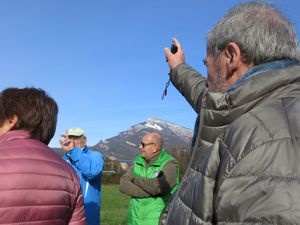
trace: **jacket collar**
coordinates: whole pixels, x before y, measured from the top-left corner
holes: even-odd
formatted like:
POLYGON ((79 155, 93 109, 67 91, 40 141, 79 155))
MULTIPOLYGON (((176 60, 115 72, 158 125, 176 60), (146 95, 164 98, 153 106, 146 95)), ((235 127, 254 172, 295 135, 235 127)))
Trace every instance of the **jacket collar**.
POLYGON ((11 141, 17 139, 29 139, 31 136, 29 132, 24 130, 12 130, 14 131, 9 131, 4 134, 0 136, 0 144, 11 141))
POLYGON ((300 80, 300 63, 282 66, 278 68, 272 68, 265 70, 256 71, 255 75, 250 77, 242 82, 235 88, 231 91, 223 93, 207 92, 203 100, 201 108, 199 130, 202 139, 212 143, 215 139, 224 129, 230 123, 241 115, 248 111, 262 99, 266 96, 271 94, 275 90, 286 87, 288 85, 300 80))
MULTIPOLYGON (((162 149, 161 149, 160 153, 153 158, 152 158, 148 164, 150 165, 156 165, 157 163, 165 153, 165 148, 164 148, 162 149)), ((137 158, 137 163, 144 165, 146 165, 147 163, 145 159, 140 155, 137 158)))
POLYGON ((270 71, 274 70, 283 69, 287 67, 296 65, 300 65, 300 62, 289 60, 279 60, 277 61, 271 62, 255 66, 249 69, 234 85, 227 90, 227 92, 233 91, 235 89, 245 81, 254 76, 270 71))

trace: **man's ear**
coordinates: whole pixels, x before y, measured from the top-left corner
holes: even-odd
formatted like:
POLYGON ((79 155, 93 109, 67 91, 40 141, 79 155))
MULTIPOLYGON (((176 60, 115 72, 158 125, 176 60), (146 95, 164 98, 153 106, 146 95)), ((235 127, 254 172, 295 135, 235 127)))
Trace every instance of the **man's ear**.
POLYGON ((156 143, 155 145, 154 143, 155 147, 153 151, 153 153, 155 153, 159 152, 159 149, 156 143))
POLYGON ((241 51, 239 47, 236 43, 232 42, 229 42, 226 47, 224 52, 225 54, 226 60, 226 65, 229 72, 232 73, 238 69, 241 62, 241 51))
POLYGON ((85 145, 86 145, 87 141, 87 139, 85 138, 82 139, 82 144, 85 145))
POLYGON ((226 65, 227 71, 226 76, 226 80, 235 80, 239 79, 239 77, 235 77, 239 75, 239 73, 235 73, 240 69, 242 62, 242 56, 240 47, 235 43, 233 42, 229 42, 226 47, 224 53, 225 58, 226 56, 226 65))
POLYGON ((6 119, 5 126, 6 131, 14 130, 15 127, 16 129, 18 122, 18 117, 15 115, 11 116, 10 118, 6 119))
POLYGON ((16 127, 16 126, 18 122, 18 117, 15 115, 14 115, 7 120, 8 121, 7 126, 8 126, 8 130, 11 130, 16 127))

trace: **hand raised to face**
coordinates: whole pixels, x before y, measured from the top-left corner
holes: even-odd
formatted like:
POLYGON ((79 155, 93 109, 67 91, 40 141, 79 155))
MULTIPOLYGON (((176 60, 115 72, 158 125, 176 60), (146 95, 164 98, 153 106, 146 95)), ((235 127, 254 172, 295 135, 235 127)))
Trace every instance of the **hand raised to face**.
POLYGON ((74 141, 72 139, 68 138, 68 136, 64 134, 60 136, 64 137, 60 140, 59 141, 61 148, 65 150, 65 151, 69 151, 73 149, 75 146, 74 141))

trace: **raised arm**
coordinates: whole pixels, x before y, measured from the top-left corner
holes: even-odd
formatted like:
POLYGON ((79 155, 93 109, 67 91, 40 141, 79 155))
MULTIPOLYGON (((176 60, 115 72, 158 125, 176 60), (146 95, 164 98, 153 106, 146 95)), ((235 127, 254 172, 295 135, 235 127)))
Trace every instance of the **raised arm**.
POLYGON ((173 37, 172 41, 177 47, 177 51, 174 55, 169 48, 165 48, 165 53, 169 66, 171 70, 169 74, 170 75, 170 79, 172 83, 177 89, 185 98, 196 112, 199 113, 201 108, 201 104, 203 96, 207 89, 206 84, 206 78, 202 76, 195 70, 191 67, 185 63, 185 58, 183 49, 181 45, 177 39, 173 37))
POLYGON ((74 147, 72 150, 67 153, 67 155, 78 170, 82 172, 83 176, 87 178, 89 180, 93 179, 101 173, 103 169, 104 164, 104 160, 102 154, 98 152, 90 150, 89 149, 88 153, 84 153, 79 147, 74 147))

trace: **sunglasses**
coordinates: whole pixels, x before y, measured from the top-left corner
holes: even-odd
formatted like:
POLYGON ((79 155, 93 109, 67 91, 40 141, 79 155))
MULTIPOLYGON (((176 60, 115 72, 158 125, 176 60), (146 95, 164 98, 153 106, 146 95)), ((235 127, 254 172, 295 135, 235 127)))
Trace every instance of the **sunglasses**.
POLYGON ((143 148, 144 148, 149 145, 156 144, 154 143, 145 143, 141 142, 142 149, 143 148))
POLYGON ((71 139, 79 139, 83 137, 81 136, 77 136, 69 135, 68 138, 71 139))

